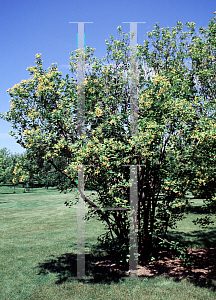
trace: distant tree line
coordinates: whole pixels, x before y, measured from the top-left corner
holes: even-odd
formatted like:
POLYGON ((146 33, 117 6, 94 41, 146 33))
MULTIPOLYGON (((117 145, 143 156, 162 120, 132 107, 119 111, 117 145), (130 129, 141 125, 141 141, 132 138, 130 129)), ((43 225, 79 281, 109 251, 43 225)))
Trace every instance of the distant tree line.
MULTIPOLYGON (((16 154, 18 153, 13 154, 5 147, 0 150, 0 186, 5 185, 13 186, 15 191, 15 186, 21 186, 24 188, 24 192, 30 189, 30 188, 45 187, 48 189, 50 187, 58 187, 61 191, 61 186, 67 184, 67 178, 63 174, 59 172, 48 162, 43 162, 40 158, 35 159, 30 153, 16 154)), ((57 165, 66 167, 66 163, 65 159, 60 157, 58 161, 57 165)))

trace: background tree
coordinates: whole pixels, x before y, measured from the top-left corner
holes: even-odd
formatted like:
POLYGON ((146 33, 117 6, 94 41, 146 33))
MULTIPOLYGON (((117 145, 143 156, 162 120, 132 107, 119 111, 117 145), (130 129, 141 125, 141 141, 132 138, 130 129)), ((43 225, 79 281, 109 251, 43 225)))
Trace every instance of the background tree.
POLYGON ((13 184, 14 186, 14 193, 15 191, 15 185, 19 183, 18 182, 15 177, 13 172, 14 170, 14 169, 20 160, 22 155, 18 154, 13 154, 6 148, 4 148, 0 150, 0 185, 9 185, 13 184))
MULTIPOLYGON (((184 210, 188 203, 185 192, 192 190, 197 195, 205 183, 215 181, 215 139, 216 135, 215 108, 215 43, 210 41, 215 35, 216 22, 214 17, 206 30, 200 29, 199 36, 195 32, 194 23, 186 23, 187 30, 183 32, 183 25, 180 21, 173 29, 161 28, 157 24, 142 46, 137 47, 137 59, 139 71, 138 85, 139 89, 138 106, 138 134, 130 137, 130 91, 129 87, 130 71, 130 57, 129 34, 124 34, 118 26, 119 39, 106 40, 107 56, 102 60, 93 56, 94 49, 85 47, 85 62, 93 67, 85 75, 85 96, 86 108, 85 119, 86 129, 83 136, 79 136, 77 128, 77 81, 67 75, 64 79, 54 63, 47 71, 43 69, 41 55, 36 54, 36 66, 28 68, 31 78, 21 82, 8 91, 12 99, 11 107, 4 119, 12 123, 13 130, 12 134, 19 144, 28 149, 34 159, 39 158, 49 163, 70 181, 62 185, 62 191, 77 186, 77 175, 78 165, 85 165, 85 180, 97 193, 97 199, 93 200, 85 196, 85 200, 89 207, 100 208, 102 210, 89 211, 88 217, 95 216, 107 224, 107 238, 112 239, 124 255, 129 251, 129 228, 128 211, 102 211, 104 207, 129 207, 130 199, 129 187, 130 183, 129 167, 123 166, 133 164, 144 165, 138 169, 138 238, 140 261, 147 261, 151 258, 154 244, 157 238, 163 238, 168 228, 174 226, 177 220, 182 218, 184 210), (203 51, 203 44, 207 58, 203 59, 203 51), (59 158, 64 158, 65 164, 59 163, 59 158)), ((78 51, 71 52, 71 70, 75 75, 78 51)), ((213 191, 209 197, 209 201, 214 201, 213 191)))
MULTIPOLYGON (((0 185, 10 185, 14 184, 14 189, 16 185, 23 185, 24 190, 35 187, 51 187, 59 187, 60 190, 62 185, 65 186, 67 180, 66 180, 65 176, 58 172, 49 162, 41 160, 39 157, 36 159, 29 154, 28 151, 24 154, 13 154, 6 148, 2 148, 4 149, 0 149, 0 185)), ((64 165, 66 166, 64 157, 59 158, 59 163, 62 167, 64 165)))
POLYGON ((0 185, 2 185, 6 183, 7 181, 7 174, 6 169, 8 168, 9 164, 10 151, 6 148, 2 148, 1 150, 0 148, 0 185))

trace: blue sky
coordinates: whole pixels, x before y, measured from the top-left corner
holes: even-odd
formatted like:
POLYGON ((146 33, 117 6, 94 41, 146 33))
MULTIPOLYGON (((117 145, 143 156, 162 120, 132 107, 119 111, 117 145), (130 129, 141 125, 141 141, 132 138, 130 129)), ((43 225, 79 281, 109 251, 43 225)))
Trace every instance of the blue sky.
MULTIPOLYGON (((70 73, 68 69, 70 52, 77 49, 77 25, 68 22, 93 22, 93 24, 85 24, 85 45, 96 48, 95 55, 102 58, 106 53, 105 39, 109 38, 110 34, 117 38, 117 27, 120 25, 125 33, 130 31, 129 24, 122 24, 122 22, 146 22, 146 24, 138 24, 138 44, 142 45, 148 31, 153 30, 153 26, 157 21, 162 28, 167 26, 171 27, 176 26, 176 21, 187 22, 195 22, 197 29, 201 26, 207 27, 210 19, 214 17, 213 12, 216 11, 216 6, 212 0, 175 0, 171 1, 153 0, 149 1, 143 0, 135 0, 131 1, 125 0, 106 1, 100 0, 84 0, 80 1, 66 0, 50 0, 24 1, 17 0, 15 1, 1 1, 0 9, 1 13, 0 24, 0 65, 1 69, 0 78, 0 112, 5 113, 10 108, 9 97, 6 90, 22 80, 30 78, 26 68, 34 64, 36 53, 42 53, 43 65, 46 69, 53 63, 57 63, 59 69, 64 75, 70 73)), ((0 149, 6 147, 13 153, 23 153, 24 149, 20 147, 8 133, 11 129, 10 123, 0 120, 0 149)))

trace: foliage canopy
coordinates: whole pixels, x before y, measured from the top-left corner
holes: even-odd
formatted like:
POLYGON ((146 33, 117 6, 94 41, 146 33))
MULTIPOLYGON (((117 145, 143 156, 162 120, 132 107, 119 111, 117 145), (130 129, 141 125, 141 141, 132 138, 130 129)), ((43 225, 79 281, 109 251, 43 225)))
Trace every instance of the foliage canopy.
MULTIPOLYGON (((119 39, 115 39, 111 36, 110 41, 106 40, 107 54, 103 59, 94 57, 94 49, 85 47, 85 64, 91 67, 85 75, 85 133, 80 137, 77 126, 77 80, 67 74, 64 79, 54 63, 47 71, 43 67, 40 53, 36 55, 36 65, 28 68, 31 76, 28 80, 23 80, 8 91, 11 98, 11 108, 3 118, 12 123, 14 131, 11 133, 20 145, 26 148, 31 155, 44 161, 48 161, 54 168, 66 176, 69 180, 62 190, 77 186, 77 171, 79 165, 85 165, 85 182, 99 194, 97 203, 85 196, 85 201, 92 207, 129 207, 130 201, 129 187, 130 183, 129 165, 142 165, 138 170, 138 241, 141 260, 147 260, 152 256, 153 236, 165 236, 168 226, 173 227, 177 220, 181 219, 188 204, 185 192, 190 191, 195 195, 199 195, 207 188, 206 198, 213 213, 216 200, 215 182, 216 178, 216 121, 215 114, 216 92, 216 17, 213 17, 205 30, 202 26, 196 34, 194 22, 184 24, 188 28, 183 32, 183 25, 180 21, 175 28, 161 28, 156 24, 153 31, 148 33, 148 38, 143 45, 137 45, 138 89, 138 129, 136 135, 130 136, 130 39, 128 34, 123 33, 119 25, 118 29, 119 39), (66 160, 66 165, 62 166, 57 161, 63 156, 66 160)), ((127 250, 129 229, 128 211, 98 211, 89 211, 89 216, 95 215, 108 225, 108 234, 116 237, 119 244, 127 250)), ((71 53, 70 62, 72 74, 76 74, 77 66, 77 59, 80 49, 71 53)))

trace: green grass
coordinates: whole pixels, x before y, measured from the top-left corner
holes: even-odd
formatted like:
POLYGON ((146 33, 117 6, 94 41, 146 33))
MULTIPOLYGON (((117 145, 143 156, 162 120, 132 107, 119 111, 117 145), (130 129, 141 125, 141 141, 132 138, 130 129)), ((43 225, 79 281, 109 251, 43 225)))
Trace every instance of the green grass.
MULTIPOLYGON (((0 187, 0 206, 1 210, 0 221, 1 240, 0 253, 0 299, 4 300, 9 299, 84 299, 171 299, 216 299, 215 294, 212 289, 197 286, 186 280, 177 282, 160 276, 149 279, 144 278, 136 280, 120 280, 118 275, 111 278, 101 274, 93 280, 86 281, 68 280, 72 276, 76 276, 76 253, 77 231, 77 211, 76 207, 69 208, 64 205, 65 201, 75 197, 76 193, 60 194, 54 189, 35 189, 23 194, 23 188, 16 188, 16 194, 13 194, 13 187, 0 187)), ((93 276, 91 264, 96 258, 96 252, 91 252, 91 246, 95 246, 98 235, 104 232, 104 227, 98 220, 90 220, 85 223, 86 259, 86 276, 93 276)), ((199 214, 190 213, 187 218, 179 223, 179 227, 175 232, 180 235, 184 231, 183 243, 191 242, 198 245, 206 245, 206 233, 210 234, 207 238, 215 242, 215 227, 205 231, 205 235, 198 239, 193 231, 199 231, 199 227, 191 225, 191 220, 199 214)), ((86 194, 91 193, 86 190, 86 194)))
POLYGON ((192 196, 188 196, 190 203, 191 201, 193 206, 190 210, 188 214, 186 214, 185 218, 177 223, 177 228, 169 230, 169 235, 168 233, 169 238, 173 238, 177 241, 179 241, 181 245, 190 248, 205 248, 216 247, 216 217, 211 217, 215 222, 213 226, 209 225, 206 229, 204 229, 197 225, 194 225, 193 221, 200 217, 204 216, 202 207, 203 203, 203 199, 192 199, 192 196))

